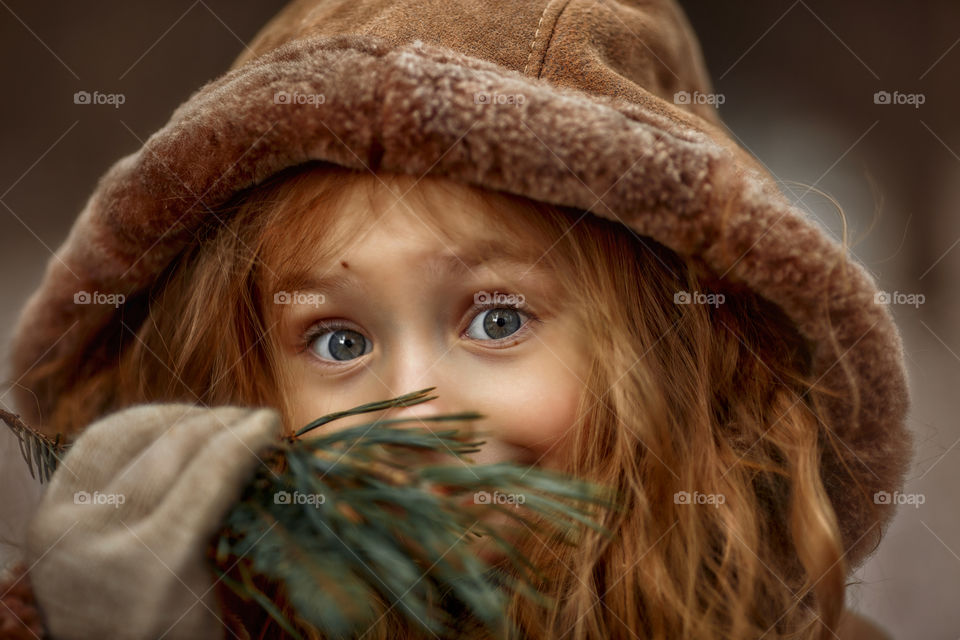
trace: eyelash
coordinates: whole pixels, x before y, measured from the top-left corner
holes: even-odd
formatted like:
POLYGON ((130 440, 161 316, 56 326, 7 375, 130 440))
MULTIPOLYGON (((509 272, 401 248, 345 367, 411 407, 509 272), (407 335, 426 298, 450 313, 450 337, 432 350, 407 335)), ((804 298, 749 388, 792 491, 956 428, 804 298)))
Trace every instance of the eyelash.
MULTIPOLYGON (((490 302, 479 304, 474 304, 469 311, 470 322, 479 313, 493 309, 503 308, 517 310, 528 318, 515 333, 501 339, 493 339, 483 342, 505 342, 526 331, 529 324, 540 321, 540 317, 529 307, 522 309, 515 303, 503 303, 490 302)), ((347 323, 337 320, 321 321, 313 324, 302 334, 299 347, 299 352, 304 352, 308 350, 311 344, 316 338, 329 332, 347 329, 356 330, 347 323)), ((461 338, 469 326, 469 322, 460 332, 461 338)))
POLYGON ((356 329, 341 321, 334 320, 330 321, 321 321, 310 325, 301 337, 300 344, 300 352, 308 350, 312 341, 324 334, 329 332, 347 329, 352 330, 356 329))

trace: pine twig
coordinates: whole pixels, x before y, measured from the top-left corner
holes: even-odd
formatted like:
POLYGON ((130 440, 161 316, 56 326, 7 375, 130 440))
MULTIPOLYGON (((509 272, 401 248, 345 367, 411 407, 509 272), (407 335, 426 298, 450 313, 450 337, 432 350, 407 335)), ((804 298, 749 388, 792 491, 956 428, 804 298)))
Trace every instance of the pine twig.
POLYGON ((18 439, 21 454, 28 466, 32 478, 38 478, 41 483, 47 482, 56 469, 60 460, 70 446, 59 432, 54 439, 25 424, 21 419, 19 415, 0 409, 0 418, 18 439), (34 470, 36 464, 36 475, 34 470))
MULTIPOLYGON (((434 635, 453 633, 463 619, 445 608, 461 612, 497 637, 509 629, 504 610, 511 593, 519 593, 544 606, 552 604, 533 587, 541 576, 486 517, 498 513, 528 526, 545 528, 560 542, 575 543, 576 533, 585 526, 608 534, 591 516, 597 507, 613 506, 605 491, 596 486, 549 471, 510 463, 468 465, 459 457, 477 451, 482 442, 471 441, 455 428, 435 431, 401 424, 477 419, 481 414, 469 412, 424 418, 382 419, 306 439, 283 440, 269 455, 273 473, 260 469, 225 521, 210 556, 219 575, 258 576, 267 580, 279 601, 271 600, 247 578, 223 581, 243 602, 255 602, 289 637, 354 637, 392 612, 406 623, 434 635), (505 555, 509 569, 495 572, 468 544, 475 537, 489 537, 505 555), (497 493, 523 497, 523 509, 497 503, 497 493), (450 454, 451 464, 424 463, 423 454, 450 454)), ((342 417, 427 401, 430 388, 385 401, 367 404, 319 418, 297 432, 304 433, 342 417)))

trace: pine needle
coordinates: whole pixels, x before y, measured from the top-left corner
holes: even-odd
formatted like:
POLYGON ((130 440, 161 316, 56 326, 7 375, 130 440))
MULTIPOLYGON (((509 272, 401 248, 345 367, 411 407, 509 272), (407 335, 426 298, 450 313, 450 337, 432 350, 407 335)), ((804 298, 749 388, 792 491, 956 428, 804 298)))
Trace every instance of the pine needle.
POLYGON ((0 418, 8 427, 17 438, 21 454, 27 464, 31 477, 43 483, 49 480, 69 446, 59 434, 52 438, 25 424, 21 419, 19 415, 0 409, 0 418))
POLYGON ((348 410, 328 414, 310 423, 296 432, 295 436, 300 437, 312 430, 339 418, 396 407, 402 407, 411 406, 437 398, 439 396, 427 396, 426 394, 437 387, 429 387, 424 389, 406 394, 389 400, 375 402, 357 406, 348 410))

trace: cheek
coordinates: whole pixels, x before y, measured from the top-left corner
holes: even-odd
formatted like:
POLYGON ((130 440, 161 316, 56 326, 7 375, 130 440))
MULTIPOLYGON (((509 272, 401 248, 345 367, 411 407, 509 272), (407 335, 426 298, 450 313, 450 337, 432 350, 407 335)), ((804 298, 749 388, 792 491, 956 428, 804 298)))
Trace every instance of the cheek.
POLYGON ((362 399, 352 404, 347 404, 353 399, 348 392, 317 384, 315 380, 316 373, 295 359, 288 362, 291 384, 284 391, 285 400, 289 403, 291 413, 289 425, 292 431, 296 431, 310 422, 331 412, 345 409, 363 403, 362 399))
POLYGON ((294 431, 304 426, 314 419, 328 413, 324 400, 326 394, 312 393, 302 384, 296 383, 294 387, 286 391, 286 398, 289 403, 292 414, 290 418, 290 428, 294 431))
POLYGON ((525 449, 541 465, 554 466, 553 462, 561 453, 563 440, 570 435, 577 420, 580 398, 583 393, 583 367, 579 357, 565 357, 560 349, 541 349, 536 359, 526 363, 521 369, 490 377, 490 383, 496 386, 496 390, 483 395, 489 399, 484 403, 483 412, 490 416, 489 424, 496 429, 496 438, 507 444, 525 449))

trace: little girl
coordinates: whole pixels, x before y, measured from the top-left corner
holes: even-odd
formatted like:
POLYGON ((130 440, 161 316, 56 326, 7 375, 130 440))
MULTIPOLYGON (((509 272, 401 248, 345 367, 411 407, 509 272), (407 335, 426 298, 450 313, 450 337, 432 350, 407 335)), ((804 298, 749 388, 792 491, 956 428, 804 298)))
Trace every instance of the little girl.
MULTIPOLYGON (((119 161, 103 179, 25 310, 14 340, 13 369, 19 412, 45 432, 82 436, 57 475, 106 474, 142 454, 151 474, 132 464, 122 472, 133 493, 162 476, 170 488, 188 461, 220 490, 166 533, 136 530, 154 543, 139 545, 115 522, 97 524, 123 536, 124 568, 173 557, 171 575, 83 572, 78 533, 90 524, 54 518, 54 499, 46 496, 30 529, 26 554, 39 608, 51 629, 94 628, 85 611, 105 583, 142 586, 104 590, 140 611, 117 616, 116 628, 186 637, 229 615, 206 596, 214 579, 185 560, 184 545, 199 547, 217 522, 255 465, 258 446, 323 414, 433 385, 438 399, 395 412, 412 417, 477 409, 487 441, 476 462, 508 461, 553 468, 614 488, 624 507, 601 516, 612 536, 590 533, 575 548, 552 544, 532 531, 517 543, 544 577, 539 588, 557 603, 547 611, 517 596, 507 614, 526 638, 780 638, 879 637, 843 608, 846 579, 876 547, 894 509, 882 495, 899 490, 910 457, 905 376, 898 333, 867 272, 778 192, 771 178, 726 136, 710 101, 682 99, 711 91, 696 42, 680 10, 670 2, 523 1, 515 3, 297 0, 266 26, 228 73, 195 93, 139 153, 119 161), (149 451, 181 417, 158 409, 173 401, 198 406, 189 424, 229 423, 243 447, 203 447, 219 428, 195 426, 196 444, 149 451), (167 619, 174 576, 194 595, 179 627, 132 625, 131 617, 167 619)), ((187 486, 168 505, 190 498, 187 486)))

